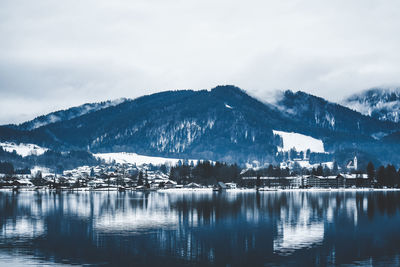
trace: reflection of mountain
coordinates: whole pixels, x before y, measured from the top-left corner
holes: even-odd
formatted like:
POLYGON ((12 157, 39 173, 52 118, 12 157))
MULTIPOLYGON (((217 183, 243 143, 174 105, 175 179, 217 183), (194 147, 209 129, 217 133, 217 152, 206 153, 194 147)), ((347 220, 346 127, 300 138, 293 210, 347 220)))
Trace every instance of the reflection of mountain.
POLYGON ((15 250, 23 257, 78 264, 98 264, 126 266, 133 262, 138 266, 184 266, 225 265, 238 266, 289 265, 294 262, 298 265, 305 266, 317 265, 312 259, 319 258, 318 265, 333 265, 325 256, 334 252, 336 263, 352 263, 356 254, 357 260, 369 259, 371 252, 368 244, 374 243, 374 252, 385 253, 397 248, 400 241, 400 194, 396 192, 364 192, 360 193, 322 192, 318 193, 292 192, 236 193, 198 193, 183 192, 179 193, 101 192, 64 193, 58 194, 42 192, 22 192, 16 195, 9 192, 0 192, 0 255, 15 250))

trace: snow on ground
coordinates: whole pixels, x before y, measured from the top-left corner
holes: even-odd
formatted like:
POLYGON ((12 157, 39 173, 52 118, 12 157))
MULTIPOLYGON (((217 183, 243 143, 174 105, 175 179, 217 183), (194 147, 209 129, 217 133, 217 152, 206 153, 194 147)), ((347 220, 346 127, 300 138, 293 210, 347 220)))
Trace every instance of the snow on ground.
MULTIPOLYGON (((129 163, 139 165, 147 164, 160 165, 164 164, 171 165, 175 165, 177 164, 179 160, 183 161, 182 159, 170 158, 156 157, 140 155, 133 153, 120 152, 118 153, 102 153, 92 154, 97 158, 102 159, 106 161, 108 163, 112 162, 114 159, 116 163, 124 164, 122 163, 129 163)), ((193 161, 194 164, 197 164, 197 160, 189 160, 189 162, 193 161)))
POLYGON ((309 169, 316 168, 320 165, 324 167, 326 166, 327 167, 331 169, 333 168, 334 163, 332 162, 324 162, 312 164, 310 164, 308 160, 295 160, 297 161, 293 161, 289 162, 289 164, 285 162, 281 163, 281 168, 292 167, 293 167, 295 163, 298 163, 301 168, 305 168, 309 169))
POLYGON ((229 109, 233 109, 233 107, 227 104, 225 104, 225 107, 229 109))
POLYGON ((16 151, 16 153, 24 157, 31 155, 40 155, 46 152, 49 149, 41 147, 34 144, 25 143, 16 144, 12 142, 0 142, 0 145, 5 151, 10 152, 16 151))
POLYGON ((324 153, 324 146, 322 140, 316 139, 312 137, 297 133, 292 132, 288 132, 273 130, 273 134, 281 136, 283 140, 283 147, 278 147, 279 152, 280 151, 288 151, 293 148, 294 148, 298 151, 305 151, 309 148, 311 152, 315 152, 324 153))
POLYGON ((34 177, 39 171, 41 172, 43 177, 47 175, 51 175, 52 174, 50 169, 46 167, 39 166, 35 166, 31 169, 31 173, 34 177))

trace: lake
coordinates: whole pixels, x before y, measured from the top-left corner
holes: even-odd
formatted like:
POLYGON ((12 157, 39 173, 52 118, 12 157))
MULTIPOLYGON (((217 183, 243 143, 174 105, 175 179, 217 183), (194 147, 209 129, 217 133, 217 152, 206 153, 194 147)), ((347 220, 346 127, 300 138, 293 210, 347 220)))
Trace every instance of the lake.
POLYGON ((400 191, 345 191, 308 192, 300 191, 278 192, 110 192, 21 192, 17 193, 0 191, 0 266, 66 266, 71 265, 118 266, 308 266, 352 265, 369 266, 381 266, 400 265, 400 191))

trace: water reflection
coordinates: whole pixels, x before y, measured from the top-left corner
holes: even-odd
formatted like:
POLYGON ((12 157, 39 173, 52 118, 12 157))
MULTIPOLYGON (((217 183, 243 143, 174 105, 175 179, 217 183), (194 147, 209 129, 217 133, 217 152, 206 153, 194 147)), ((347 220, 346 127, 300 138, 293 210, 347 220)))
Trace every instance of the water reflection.
POLYGON ((400 236, 399 224, 400 192, 274 192, 202 193, 182 192, 178 193, 110 192, 53 193, 45 192, 0 192, 0 265, 14 255, 24 263, 49 262, 75 264, 157 266, 201 265, 236 266, 244 265, 265 266, 280 264, 299 266, 350 264, 370 265, 399 264, 400 236))

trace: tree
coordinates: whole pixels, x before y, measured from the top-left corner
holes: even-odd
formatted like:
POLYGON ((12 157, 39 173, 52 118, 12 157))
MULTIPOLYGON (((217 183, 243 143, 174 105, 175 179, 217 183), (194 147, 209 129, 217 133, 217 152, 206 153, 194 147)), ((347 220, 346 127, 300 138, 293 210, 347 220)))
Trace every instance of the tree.
POLYGON ((320 165, 317 167, 316 174, 318 176, 322 176, 323 174, 323 169, 322 165, 320 165))
POLYGON ((41 171, 38 171, 32 181, 32 183, 36 186, 42 186, 44 185, 46 181, 42 178, 42 174, 41 171))
POLYGON ((167 171, 167 166, 164 164, 163 163, 160 167, 160 171, 165 174, 167 174, 168 170, 167 171))
POLYGON ((90 171, 90 177, 94 177, 95 175, 95 173, 93 167, 92 167, 90 171))
POLYGON ((299 175, 301 172, 301 168, 300 164, 296 161, 297 162, 294 162, 292 170, 293 170, 293 174, 295 175, 299 175))
POLYGON ((384 166, 380 166, 376 174, 377 181, 380 186, 383 186, 384 185, 385 175, 385 168, 384 166))
POLYGON ((12 163, 8 162, 0 162, 0 173, 6 174, 10 174, 10 175, 14 173, 14 167, 12 163))
POLYGON ((293 149, 290 149, 289 154, 289 160, 292 160, 297 157, 297 152, 295 148, 291 148, 293 149))
POLYGON ((148 180, 148 175, 147 170, 146 170, 144 178, 144 185, 148 188, 150 188, 150 184, 148 180))
POLYGON ((374 164, 370 161, 367 166, 366 170, 367 172, 368 178, 370 181, 371 183, 374 180, 375 176, 375 169, 374 164))
POLYGON ((306 158, 309 159, 310 159, 311 152, 310 149, 307 149, 306 154, 306 158))
POLYGON ((339 170, 337 162, 335 160, 333 163, 332 173, 333 175, 337 175, 338 173, 338 168, 339 170))
POLYGON ((385 174, 385 185, 389 187, 394 187, 398 185, 397 182, 397 174, 396 170, 394 166, 389 164, 385 169, 384 176, 385 174))
POLYGON ((140 186, 144 184, 143 172, 141 170, 138 175, 138 180, 137 185, 140 186))
POLYGON ((267 175, 268 177, 272 177, 274 173, 274 169, 272 164, 271 163, 268 167, 267 171, 267 175))
POLYGON ((261 187, 261 179, 260 174, 257 174, 257 178, 256 183, 257 188, 261 187))
POLYGON ((327 165, 326 164, 323 168, 323 176, 326 177, 330 176, 331 175, 331 171, 327 165))

